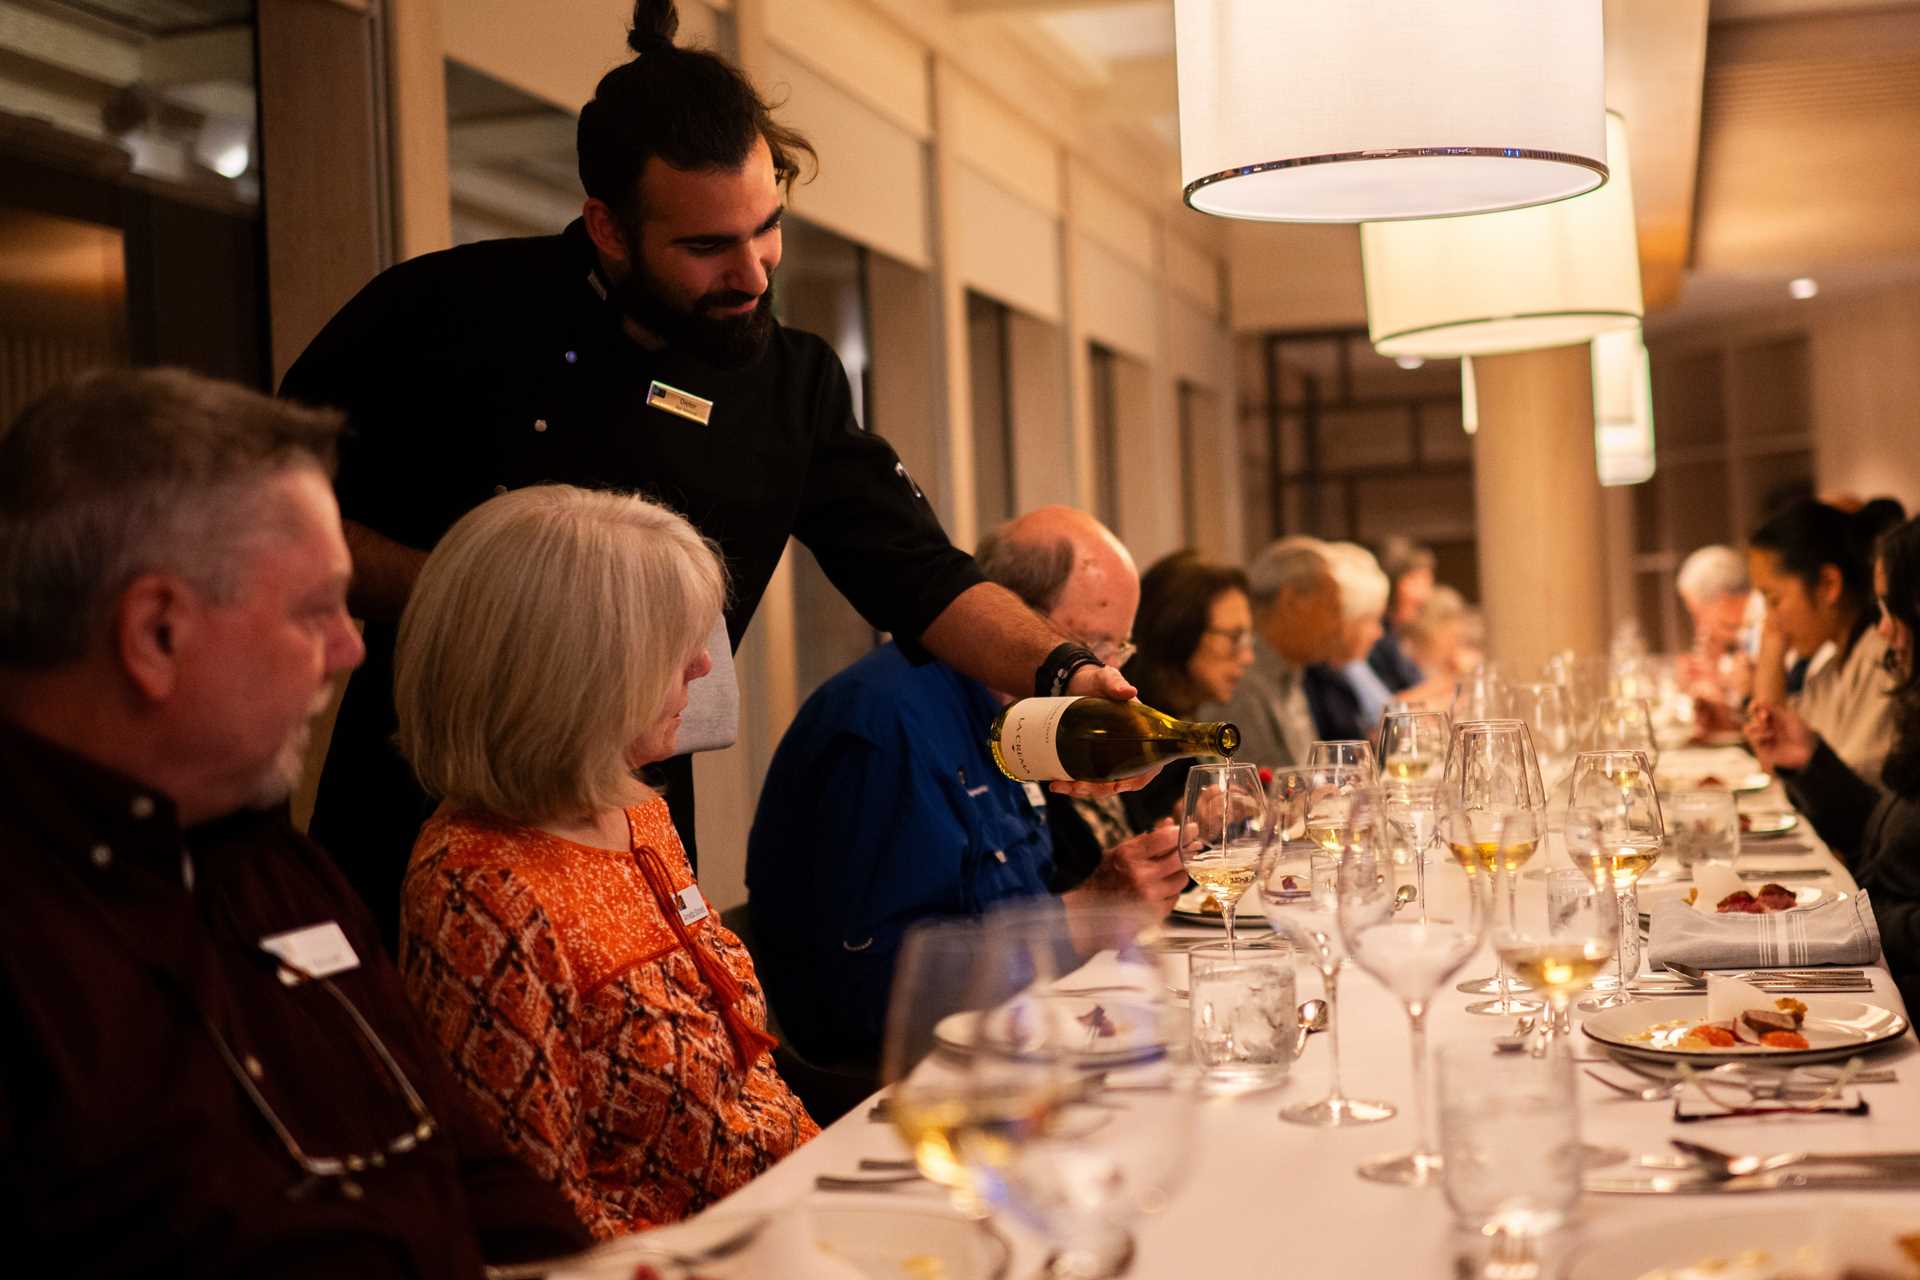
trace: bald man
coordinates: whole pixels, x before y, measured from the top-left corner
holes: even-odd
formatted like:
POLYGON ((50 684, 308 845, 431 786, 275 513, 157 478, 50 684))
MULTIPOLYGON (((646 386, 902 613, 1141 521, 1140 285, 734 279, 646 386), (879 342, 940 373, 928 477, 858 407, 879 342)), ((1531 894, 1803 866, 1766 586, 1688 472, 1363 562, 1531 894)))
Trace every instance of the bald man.
MULTIPOLYGON (((994 765, 987 746, 988 727, 1008 699, 941 662, 913 666, 889 643, 828 680, 804 703, 771 762, 749 841, 747 879, 761 975, 780 1026, 796 1050, 816 1063, 869 1068, 878 1058, 894 964, 904 932, 920 919, 980 915, 1002 902, 1049 897, 1056 881, 1047 794, 1037 785, 1011 782, 994 765)), ((975 554, 983 572, 1113 667, 1124 661, 1140 589, 1133 559, 1114 535, 1084 511, 1047 506, 989 533, 975 554)), ((1108 847, 1068 891, 1053 896, 1071 923, 1091 906, 1130 901, 1154 919, 1164 914, 1185 883, 1170 824, 1108 847)))

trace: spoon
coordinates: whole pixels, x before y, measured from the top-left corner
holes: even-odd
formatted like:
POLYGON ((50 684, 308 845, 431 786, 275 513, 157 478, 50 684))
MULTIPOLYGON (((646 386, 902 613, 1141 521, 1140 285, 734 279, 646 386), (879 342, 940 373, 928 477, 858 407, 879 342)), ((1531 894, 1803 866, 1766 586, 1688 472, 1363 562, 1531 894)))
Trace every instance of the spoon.
POLYGON ((1796 1165, 1913 1169, 1920 1166, 1920 1152, 1873 1152, 1829 1155, 1794 1152, 1765 1155, 1736 1155, 1694 1143, 1673 1139, 1670 1145, 1694 1160, 1702 1170, 1716 1181, 1769 1172, 1796 1165))
POLYGON ((1314 998, 1301 1003, 1298 1009, 1298 1028, 1293 1054, 1297 1059, 1304 1050, 1309 1035, 1314 1032, 1323 1031, 1328 1024, 1328 1009, 1324 999, 1314 998))
POLYGON ((1394 896, 1392 908, 1396 913, 1414 901, 1417 896, 1417 887, 1413 884, 1405 884, 1398 888, 1394 896))

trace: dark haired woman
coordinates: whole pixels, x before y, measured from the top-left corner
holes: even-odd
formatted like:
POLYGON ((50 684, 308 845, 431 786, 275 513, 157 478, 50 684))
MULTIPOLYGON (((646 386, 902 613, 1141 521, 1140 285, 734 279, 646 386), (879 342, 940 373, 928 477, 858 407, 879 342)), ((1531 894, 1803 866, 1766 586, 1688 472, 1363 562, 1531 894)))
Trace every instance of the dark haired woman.
POLYGON ((1890 684, 1885 674, 1886 641, 1875 632, 1871 553, 1874 539, 1888 524, 1885 499, 1853 514, 1811 499, 1793 503, 1769 519, 1749 539, 1751 579, 1767 605, 1766 623, 1755 675, 1754 703, 1761 708, 1788 706, 1828 743, 1838 757, 1868 781, 1877 781, 1894 734, 1890 684), (1800 690, 1789 698, 1786 691, 1786 654, 1789 649, 1814 661, 1800 690))
MULTIPOLYGON (((1123 672, 1139 691, 1139 701, 1178 718, 1192 719, 1203 705, 1227 703, 1253 658, 1252 618, 1245 574, 1235 567, 1210 563, 1188 549, 1161 558, 1143 574, 1134 630, 1138 650, 1123 672)), ((1163 770, 1146 788, 1125 798, 1134 830, 1143 831, 1178 808, 1184 792, 1186 769, 1177 765, 1163 770)))
MULTIPOLYGON (((633 58, 605 73, 578 120, 584 216, 557 235, 475 243, 412 259, 379 275, 337 314, 285 376, 286 396, 348 411, 337 489, 356 566, 350 606, 366 623, 367 660, 345 697, 321 785, 312 833, 336 856, 392 941, 412 835, 430 807, 391 743, 396 723, 391 695, 394 630, 426 551, 466 512, 498 493, 543 482, 648 493, 679 508, 724 551, 733 589, 709 648, 717 667, 689 708, 678 750, 655 770, 690 858, 695 852, 690 751, 731 741, 737 707, 729 641, 744 634, 790 537, 799 537, 864 617, 988 684, 1017 695, 1068 667, 1059 636, 1008 593, 991 587, 950 540, 888 443, 856 426, 846 372, 828 343, 772 319, 770 283, 782 258, 781 218, 788 186, 809 152, 738 70, 710 52, 673 46, 677 17, 668 0, 644 0, 634 8, 633 58)), ((1084 665, 1071 673, 1071 692, 1113 694, 1123 686, 1111 669, 1084 665)))
POLYGON ((1791 709, 1758 707, 1748 726, 1748 740, 1765 766, 1778 772, 1794 801, 1871 896, 1885 954, 1910 1008, 1920 997, 1920 672, 1914 660, 1915 636, 1920 629, 1920 517, 1901 524, 1882 539, 1872 582, 1880 603, 1877 632, 1897 685, 1892 702, 1896 734, 1879 789, 1845 764, 1828 742, 1791 709))

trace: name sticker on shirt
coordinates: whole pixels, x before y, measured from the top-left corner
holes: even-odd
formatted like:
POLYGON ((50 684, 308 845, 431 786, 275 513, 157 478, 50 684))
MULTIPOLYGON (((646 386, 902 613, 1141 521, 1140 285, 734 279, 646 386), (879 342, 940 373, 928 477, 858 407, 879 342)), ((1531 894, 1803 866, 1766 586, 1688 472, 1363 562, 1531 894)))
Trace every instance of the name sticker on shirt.
POLYGON ((709 908, 697 885, 692 885, 673 895, 682 923, 689 925, 707 917, 709 913, 709 908))
POLYGON ((670 413, 701 425, 708 425, 713 407, 713 402, 675 388, 656 380, 650 383, 647 400, 649 406, 670 413))
POLYGON ((357 968, 359 964, 357 954, 337 922, 328 922, 265 937, 260 940, 259 947, 283 961, 278 977, 287 986, 297 985, 308 978, 322 978, 357 968))
POLYGON ((1047 799, 1045 791, 1039 783, 1028 781, 1022 785, 1030 805, 1035 809, 1044 810, 1047 806, 1047 799))

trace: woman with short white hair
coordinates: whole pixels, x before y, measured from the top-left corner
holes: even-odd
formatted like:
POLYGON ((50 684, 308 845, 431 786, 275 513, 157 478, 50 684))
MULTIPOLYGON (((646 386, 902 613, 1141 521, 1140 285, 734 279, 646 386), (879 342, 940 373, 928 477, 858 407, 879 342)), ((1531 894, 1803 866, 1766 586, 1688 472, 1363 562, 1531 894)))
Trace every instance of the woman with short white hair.
POLYGON ((1365 660, 1383 633, 1383 619, 1392 585, 1373 554, 1354 542, 1333 542, 1324 547, 1328 565, 1339 589, 1346 638, 1339 662, 1309 667, 1305 683, 1317 730, 1322 739, 1370 739, 1392 693, 1365 660))
POLYGON ((426 790, 444 802, 420 832, 403 887, 401 962, 411 1000, 480 1112, 515 1154, 564 1193, 587 1228, 601 1239, 692 1215, 751 1179, 818 1131, 772 1065, 764 996, 745 947, 706 907, 662 799, 636 777, 641 766, 671 756, 689 684, 710 669, 704 642, 725 599, 725 574, 715 550, 679 515, 637 497, 550 484, 492 498, 457 522, 426 560, 400 624, 394 676, 400 747, 426 790))

